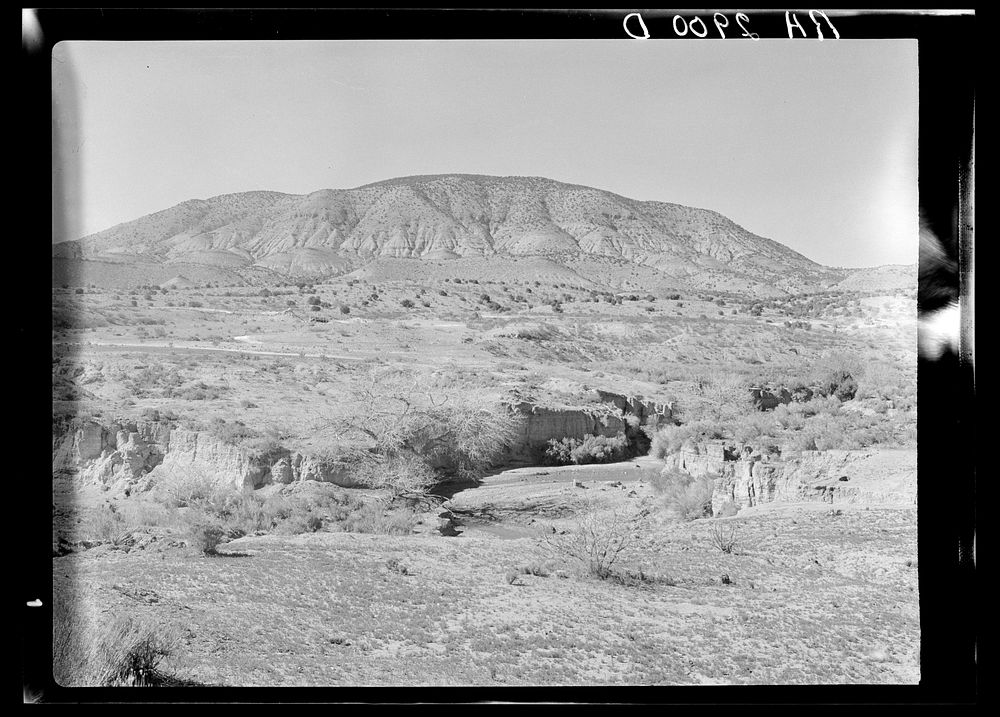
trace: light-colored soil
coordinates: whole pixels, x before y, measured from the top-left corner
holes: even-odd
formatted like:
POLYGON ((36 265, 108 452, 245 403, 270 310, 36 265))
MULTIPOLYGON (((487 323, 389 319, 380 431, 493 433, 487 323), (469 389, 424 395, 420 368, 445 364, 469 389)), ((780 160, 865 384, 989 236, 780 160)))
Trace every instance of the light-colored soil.
MULTIPOLYGON (((920 678, 915 509, 844 504, 775 504, 743 511, 735 518, 678 522, 664 507, 651 482, 662 466, 649 457, 620 464, 507 470, 450 497, 460 535, 438 536, 432 513, 418 535, 384 535, 331 532, 243 537, 223 545, 223 557, 200 556, 167 528, 151 529, 130 552, 100 545, 53 558, 56 606, 76 605, 94 626, 116 615, 134 615, 180 637, 174 654, 164 666, 171 674, 205 683, 238 686, 441 685, 913 684, 920 678), (591 512, 642 514, 640 537, 621 564, 659 578, 635 587, 595 578, 551 546, 591 512), (712 543, 716 527, 737 524, 738 550, 727 555, 712 543), (547 576, 508 572, 544 566, 547 576)), ((151 409, 176 414, 178 422, 241 421, 259 432, 278 428, 291 449, 312 445, 333 416, 351 415, 350 391, 372 366, 418 367, 491 394, 559 404, 595 388, 675 403, 680 416, 697 412, 720 377, 778 381, 807 372, 833 352, 893 364, 910 379, 915 375, 915 313, 908 293, 792 297, 751 313, 755 300, 719 292, 657 291, 646 268, 607 283, 637 296, 615 305, 589 291, 600 276, 576 266, 577 279, 529 261, 505 265, 502 276, 463 275, 445 260, 421 262, 419 282, 390 261, 313 287, 235 285, 190 288, 54 290, 54 407, 57 415, 138 418, 151 409)), ((58 484, 53 497, 58 524, 86 526, 92 512, 111 501, 136 500, 58 484)))
MULTIPOLYGON (((655 522, 626 558, 628 564, 667 578, 670 584, 628 587, 596 579, 547 546, 545 533, 573 521, 525 517, 464 530, 458 537, 361 535, 342 533, 248 537, 232 541, 214 558, 156 544, 126 553, 101 547, 53 560, 57 593, 106 615, 127 612, 182 636, 175 656, 164 665, 178 676, 213 684, 246 686, 365 685, 608 685, 917 683, 919 645, 915 510, 790 506, 768 510, 751 510, 734 519, 655 522), (725 555, 711 543, 714 526, 735 522, 739 548, 725 555), (507 571, 535 565, 551 569, 549 577, 522 574, 508 584, 507 571), (389 567, 392 558, 407 568, 405 575, 389 567)), ((490 492, 520 482, 515 473, 477 491, 490 492)), ((537 504, 552 486, 573 486, 560 481, 538 487, 537 504)), ((600 492, 600 482, 576 492, 600 492)), ((608 497, 624 493, 609 487, 608 497)))

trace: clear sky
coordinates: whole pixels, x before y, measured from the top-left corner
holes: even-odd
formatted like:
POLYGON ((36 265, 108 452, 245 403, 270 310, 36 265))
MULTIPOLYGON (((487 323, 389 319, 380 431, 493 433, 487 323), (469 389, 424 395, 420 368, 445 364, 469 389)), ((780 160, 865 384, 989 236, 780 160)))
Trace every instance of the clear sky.
POLYGON ((53 51, 54 228, 57 240, 77 238, 193 198, 260 189, 302 194, 325 188, 349 188, 398 176, 446 173, 540 176, 609 190, 631 198, 672 202, 717 210, 753 232, 780 242, 823 264, 850 267, 917 261, 917 45, 915 40, 795 40, 707 40, 211 42, 61 42, 53 51))

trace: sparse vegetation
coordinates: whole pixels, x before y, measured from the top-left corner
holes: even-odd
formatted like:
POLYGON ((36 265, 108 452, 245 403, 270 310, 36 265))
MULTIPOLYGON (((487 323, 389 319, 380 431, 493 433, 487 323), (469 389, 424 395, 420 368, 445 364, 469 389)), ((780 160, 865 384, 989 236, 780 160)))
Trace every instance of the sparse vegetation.
POLYGON ((362 413, 347 420, 340 419, 332 422, 334 434, 343 437, 356 436, 367 444, 367 449, 349 449, 344 459, 355 465, 358 480, 372 487, 388 489, 393 497, 424 496, 443 478, 451 474, 473 480, 498 456, 512 438, 517 428, 517 418, 496 400, 491 401, 480 392, 467 388, 449 387, 433 376, 398 370, 374 370, 354 392, 355 402, 363 407, 362 413))
POLYGON ((696 478, 685 472, 677 469, 664 470, 653 482, 654 491, 661 496, 664 506, 683 520, 693 520, 711 515, 711 503, 716 478, 712 476, 703 476, 696 478))
POLYGON ((223 540, 225 536, 225 532, 222 527, 216 524, 197 521, 192 523, 189 534, 189 544, 200 553, 210 556, 217 554, 217 548, 223 540))
POLYGON ((546 544, 554 556, 569 560, 582 566, 586 573, 603 580, 611 578, 619 561, 637 538, 637 534, 642 528, 642 520, 638 515, 616 510, 609 515, 602 514, 592 508, 583 512, 570 531, 545 538, 546 544))
MULTIPOLYGON (((618 681, 681 685, 704 680, 776 684, 799 681, 885 682, 914 674, 916 549, 912 510, 843 507, 809 513, 784 504, 757 508, 769 495, 738 493, 725 461, 760 461, 761 475, 806 451, 915 445, 916 375, 909 293, 822 291, 771 297, 754 285, 744 293, 685 280, 683 297, 657 269, 616 258, 555 254, 359 262, 345 255, 344 274, 271 280, 263 266, 220 284, 212 267, 177 266, 190 275, 160 286, 167 276, 148 276, 126 288, 99 285, 53 291, 53 434, 60 442, 55 484, 75 501, 59 514, 54 575, 70 595, 83 557, 87 579, 79 600, 90 612, 70 618, 81 631, 108 632, 104 617, 125 613, 147 625, 152 647, 111 682, 165 681, 172 658, 155 650, 164 616, 182 614, 187 632, 174 651, 185 672, 232 685, 325 683, 572 684, 618 681), (626 421, 623 434, 585 437, 579 410, 626 421), (179 428, 197 432, 197 462, 159 460, 193 436, 166 435, 179 428), (767 621, 754 620, 755 604, 775 591, 783 600, 767 621), (859 646, 890 639, 892 658, 873 663, 859 646), (844 630, 815 632, 815 611, 836 615, 844 630), (532 465, 494 476, 511 455, 532 465), (701 476, 718 462, 727 477, 701 476)), ((864 499, 876 479, 845 469, 820 485, 864 499)), ((97 685, 91 639, 62 672, 97 685)), ((849 465, 874 471, 897 452, 874 450, 849 465)), ((802 466, 841 459, 836 455, 803 456, 802 466)))
POLYGON ((83 614, 82 606, 60 599, 53 612, 53 675, 60 685, 74 687, 127 687, 174 686, 186 683, 171 676, 162 669, 163 661, 175 652, 178 641, 175 634, 161 629, 147 621, 128 615, 118 614, 109 619, 102 617, 100 626, 83 614))
POLYGON ((711 539, 712 545, 725 554, 732 554, 737 550, 738 544, 738 527, 736 523, 731 521, 717 521, 712 525, 711 539))
POLYGON ((623 432, 614 437, 587 435, 581 440, 570 438, 559 440, 553 439, 549 441, 549 447, 545 450, 545 455, 551 465, 606 463, 622 460, 627 457, 630 443, 623 432))

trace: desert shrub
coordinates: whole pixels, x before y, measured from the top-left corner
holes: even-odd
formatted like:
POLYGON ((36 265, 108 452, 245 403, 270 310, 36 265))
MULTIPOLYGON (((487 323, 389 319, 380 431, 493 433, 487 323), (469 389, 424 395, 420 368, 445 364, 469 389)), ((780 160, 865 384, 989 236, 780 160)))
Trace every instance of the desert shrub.
POLYGON ((355 472, 355 480, 362 485, 377 488, 388 489, 391 501, 399 497, 420 495, 428 492, 432 486, 438 482, 439 476, 436 470, 424 457, 412 452, 396 452, 392 453, 373 453, 369 455, 360 454, 355 472))
POLYGON ((260 437, 260 434, 256 430, 249 427, 241 421, 236 420, 229 422, 221 418, 216 418, 209 424, 208 429, 210 433, 225 443, 232 445, 237 445, 248 439, 260 437))
POLYGON ((710 535, 710 539, 713 546, 719 549, 723 553, 730 554, 736 551, 738 547, 738 525, 732 521, 719 521, 713 523, 710 535))
POLYGON ((149 622, 129 615, 118 615, 109 620, 104 618, 90 619, 75 601, 59 598, 53 610, 53 676, 59 685, 71 687, 168 686, 185 684, 161 670, 163 660, 172 654, 177 643, 176 633, 170 628, 165 629, 149 622))
POLYGON ((259 460, 265 460, 276 459, 288 453, 282 442, 282 434, 273 429, 265 432, 265 434, 244 438, 240 444, 244 451, 253 458, 259 460))
POLYGON ((234 490, 216 490, 209 502, 201 504, 198 508, 219 524, 228 537, 238 537, 260 531, 270 530, 278 524, 273 512, 268 510, 266 503, 252 494, 234 490))
POLYGON ((543 459, 546 464, 553 465, 565 465, 571 463, 571 454, 574 447, 579 444, 578 440, 567 437, 562 439, 553 439, 549 440, 548 445, 544 450, 543 459))
POLYGON ((623 432, 614 437, 598 436, 587 434, 582 440, 567 438, 561 440, 553 439, 549 441, 549 446, 545 452, 545 456, 552 465, 606 463, 622 460, 628 455, 629 441, 623 432))
POLYGON ((789 404, 779 404, 771 414, 772 418, 779 427, 784 430, 800 430, 805 424, 805 419, 801 412, 789 408, 789 404))
POLYGON ((748 415, 739 419, 728 433, 731 438, 740 443, 751 443, 760 442, 764 439, 773 437, 777 424, 772 415, 759 413, 748 415))
POLYGON ((517 568, 517 574, 530 575, 540 577, 548 577, 551 575, 551 571, 544 565, 536 563, 531 563, 533 564, 522 565, 517 568))
POLYGON ((405 308, 412 308, 415 306, 414 302, 410 299, 404 299, 401 301, 401 305, 405 308))
POLYGON ((339 310, 341 314, 345 314, 345 315, 350 313, 350 307, 346 305, 340 305, 339 310))
POLYGON ((94 518, 92 533, 92 537, 98 542, 119 547, 130 545, 134 540, 134 535, 139 526, 112 504, 102 504, 94 518))
POLYGON ((321 517, 313 514, 292 513, 276 525, 275 532, 282 534, 296 535, 313 532, 317 532, 323 526, 323 521, 321 517))
POLYGON ((875 361, 864 366, 863 371, 858 381, 858 390, 856 396, 860 398, 875 398, 892 399, 908 395, 912 390, 913 381, 908 381, 902 371, 894 365, 883 361, 875 361))
POLYGON ((683 520, 693 520, 711 515, 711 504, 715 481, 715 477, 708 475, 696 478, 684 471, 674 468, 664 471, 651 481, 655 492, 661 496, 664 506, 683 520))
POLYGON ((204 555, 215 555, 218 547, 226 535, 226 531, 217 523, 208 522, 203 519, 196 519, 191 524, 188 531, 187 541, 188 545, 204 555))
POLYGON ((119 502, 117 511, 124 517, 126 524, 132 528, 134 532, 138 532, 142 529, 152 527, 174 527, 178 521, 178 512, 149 496, 133 497, 128 500, 119 502))
POLYGON ((784 450, 787 452, 797 452, 818 450, 814 435, 810 433, 798 433, 784 440, 784 450))
POLYGON ((650 454, 656 458, 663 459, 678 452, 686 445, 695 445, 706 440, 715 440, 727 437, 727 429, 724 425, 712 420, 698 420, 680 425, 668 425, 658 430, 654 435, 651 443, 650 454))
MULTIPOLYGON (((177 390, 164 391, 164 396, 179 398, 185 400, 216 400, 228 389, 218 386, 211 386, 199 381, 191 385, 177 390)), ((223 423, 224 419, 217 419, 223 423)))
POLYGON ((170 681, 159 669, 160 662, 172 653, 174 642, 160 633, 153 624, 128 616, 123 616, 114 620, 98 644, 94 656, 97 662, 96 675, 98 683, 103 686, 156 686, 170 681))
POLYGON ((386 566, 390 571, 404 576, 413 574, 411 570, 396 557, 392 557, 386 560, 386 566))
POLYGON ((652 572, 647 572, 643 567, 633 568, 613 568, 609 573, 606 579, 627 587, 640 587, 647 588, 662 585, 672 586, 677 584, 676 580, 669 575, 652 572))
POLYGON ((339 527, 345 532, 376 534, 411 534, 418 518, 412 509, 404 508, 393 510, 387 510, 382 504, 375 502, 365 503, 359 508, 348 514, 343 520, 339 521, 339 527))
POLYGON ((178 387, 182 385, 184 381, 178 368, 174 366, 169 367, 157 362, 141 366, 127 372, 123 372, 117 377, 127 389, 129 389, 135 397, 143 397, 151 395, 157 390, 165 397, 170 397, 178 387))
POLYGON ((162 477, 154 491, 155 497, 170 508, 195 508, 205 512, 218 514, 225 506, 234 504, 243 497, 242 492, 221 483, 209 473, 196 470, 173 471, 169 476, 162 477))
POLYGON ((806 402, 789 404, 788 408, 790 412, 800 413, 803 417, 808 418, 825 415, 832 416, 836 415, 840 412, 841 406, 840 400, 833 396, 818 396, 806 402))
POLYGON ((853 399, 857 392, 858 388, 857 382, 852 375, 845 370, 838 369, 824 377, 821 381, 819 389, 821 394, 827 396, 833 396, 841 401, 845 401, 853 399))
POLYGON ((816 449, 820 451, 844 448, 847 442, 847 436, 844 431, 840 426, 831 426, 825 430, 819 431, 814 429, 813 438, 816 449))
POLYGON ((545 536, 544 540, 550 551, 557 557, 570 559, 581 565, 587 573, 601 579, 608 579, 613 575, 615 566, 634 542, 642 528, 642 520, 638 515, 622 511, 598 512, 594 507, 583 513, 570 530, 565 533, 545 536))

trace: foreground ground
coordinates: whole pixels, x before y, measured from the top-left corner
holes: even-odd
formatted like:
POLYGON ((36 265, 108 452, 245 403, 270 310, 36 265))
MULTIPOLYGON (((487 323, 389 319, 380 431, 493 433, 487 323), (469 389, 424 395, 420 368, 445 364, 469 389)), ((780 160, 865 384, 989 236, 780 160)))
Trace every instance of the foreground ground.
MULTIPOLYGON (((919 678, 919 613, 915 508, 823 504, 771 504, 743 511, 738 517, 680 522, 661 510, 639 470, 609 482, 614 466, 602 471, 541 477, 537 486, 515 477, 521 492, 510 495, 501 520, 468 522, 454 538, 436 534, 380 535, 334 532, 246 537, 224 544, 216 557, 203 556, 173 540, 154 540, 128 551, 101 546, 54 559, 56 596, 83 609, 92 625, 126 613, 175 638, 175 653, 162 664, 171 675, 205 684, 237 686, 834 684, 915 684, 919 678), (633 548, 623 553, 621 565, 642 571, 649 579, 633 586, 596 578, 553 546, 591 510, 607 518, 624 509, 646 515, 633 548), (729 554, 720 551, 713 535, 734 530, 737 547, 729 554)), ((472 513, 481 492, 496 509, 496 486, 512 480, 502 474, 454 499, 472 513)))

